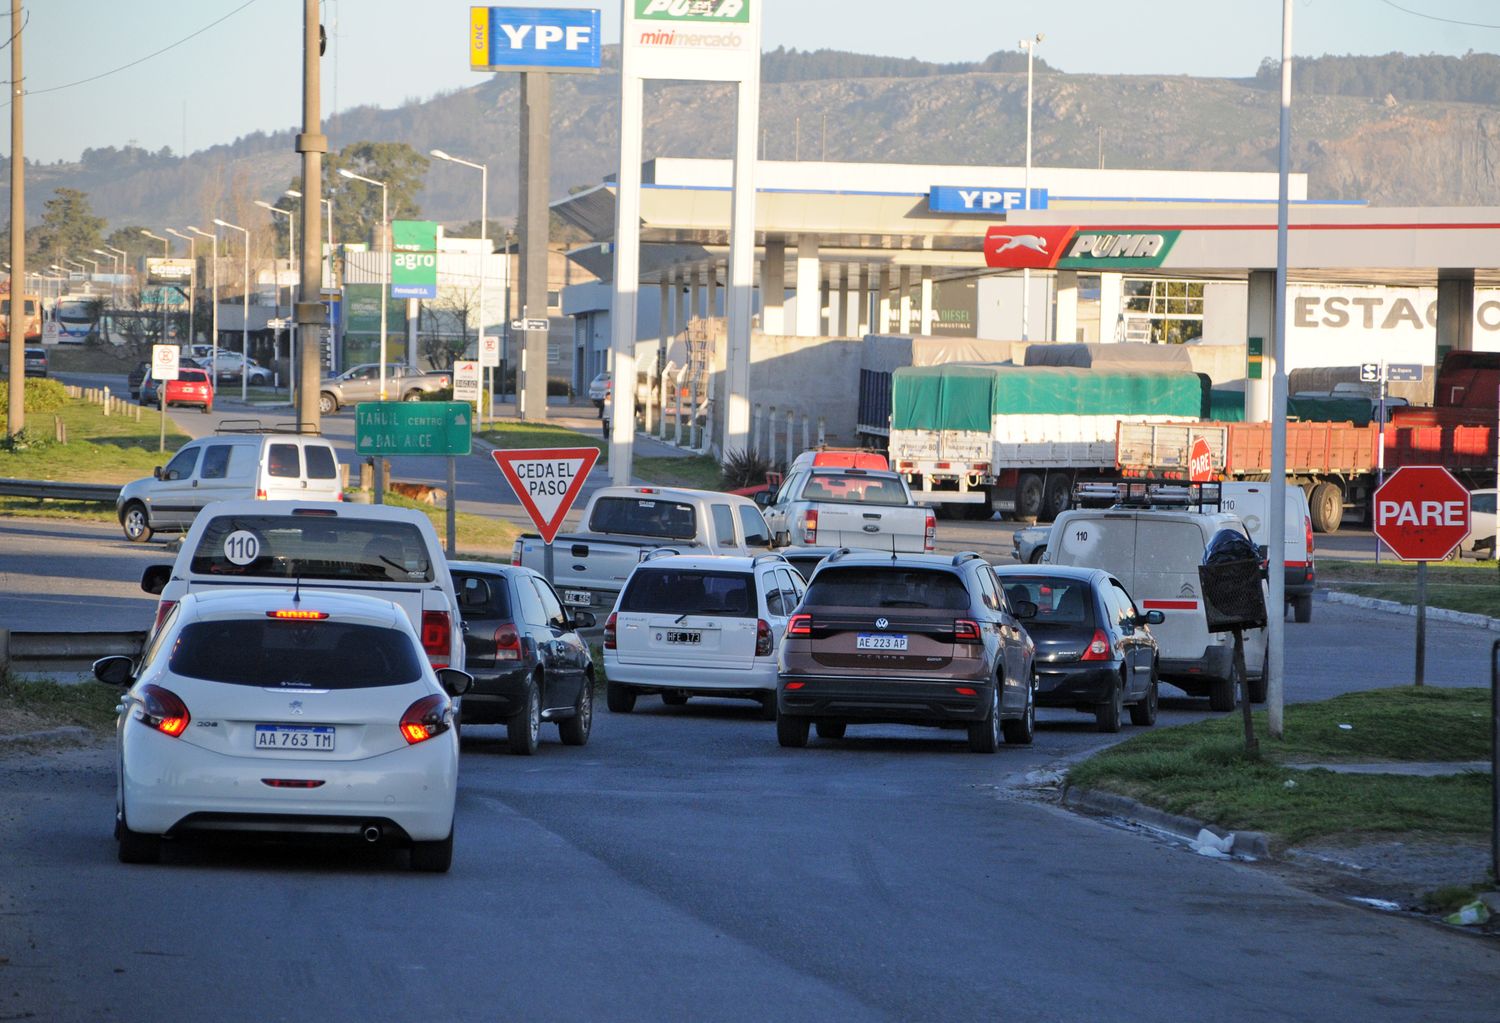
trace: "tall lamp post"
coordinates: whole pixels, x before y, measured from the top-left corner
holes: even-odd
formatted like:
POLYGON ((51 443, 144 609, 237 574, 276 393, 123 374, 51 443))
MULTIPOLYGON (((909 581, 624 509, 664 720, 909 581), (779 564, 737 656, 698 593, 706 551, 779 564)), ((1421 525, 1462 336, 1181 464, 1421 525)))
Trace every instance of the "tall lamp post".
POLYGON ((243 403, 246 399, 248 373, 244 371, 248 361, 249 272, 251 235, 248 229, 228 222, 216 217, 213 222, 218 226, 239 231, 244 235, 244 261, 242 323, 242 346, 241 399, 243 403))
MULTIPOLYGON (((167 307, 165 299, 165 292, 161 292, 162 311, 161 320, 161 333, 158 343, 167 344, 167 307)), ((145 237, 162 242, 164 247, 163 258, 170 257, 170 240, 143 228, 140 233, 145 237)), ((149 270, 146 280, 150 280, 149 270)))
POLYGON ((108 257, 111 261, 112 275, 115 279, 111 285, 111 299, 113 300, 117 294, 118 288, 118 279, 120 272, 120 260, 116 253, 112 251, 107 251, 103 248, 97 248, 93 250, 96 254, 108 257))
MULTIPOLYGON (((296 266, 295 211, 279 207, 262 200, 254 200, 255 204, 274 214, 286 215, 288 219, 288 254, 289 270, 294 271, 296 266)), ((289 386, 289 395, 295 403, 296 385, 296 368, 297 354, 295 325, 288 332, 289 386)), ((279 305, 280 287, 278 278, 276 285, 277 306, 279 316, 279 305)), ((295 292, 290 297, 289 308, 295 304, 295 292)))
POLYGON ((380 277, 382 281, 380 300, 380 343, 379 347, 380 401, 387 400, 386 380, 387 374, 387 313, 390 265, 388 212, 388 190, 385 183, 355 173, 345 168, 340 168, 339 175, 352 180, 357 180, 380 188, 382 196, 381 219, 381 264, 380 277))
POLYGON ((218 326, 218 278, 217 267, 218 263, 217 234, 212 234, 190 225, 187 230, 195 235, 212 239, 212 286, 211 337, 210 353, 211 371, 217 386, 217 354, 219 337, 218 326))
MULTIPOLYGON (((478 306, 478 322, 476 355, 482 358, 484 332, 486 319, 485 312, 485 296, 489 250, 487 235, 487 165, 457 158, 439 149, 432 149, 431 154, 434 158, 479 170, 481 174, 480 216, 480 235, 481 239, 478 306)), ((493 418, 493 373, 490 367, 486 366, 486 376, 489 393, 489 418, 493 418)))
MULTIPOLYGON (((196 342, 195 329, 195 285, 196 269, 195 238, 171 228, 167 228, 167 233, 189 242, 192 267, 189 280, 188 300, 189 304, 189 333, 188 340, 190 346, 196 342)), ((214 380, 215 386, 218 380, 214 380)))
MULTIPOLYGON (((332 268, 332 255, 335 244, 333 240, 333 201, 328 198, 321 198, 320 202, 325 209, 329 266, 327 276, 330 287, 333 279, 332 268)), ((288 189, 282 194, 286 197, 298 199, 303 199, 303 193, 295 189, 288 189)))
MULTIPOLYGON (((1033 38, 1020 40, 1018 45, 1027 52, 1027 94, 1026 117, 1025 164, 1023 180, 1023 209, 1029 210, 1031 198, 1030 179, 1032 159, 1032 97, 1034 48, 1044 40, 1044 34, 1038 32, 1033 38)), ((1029 341, 1029 318, 1030 268, 1023 268, 1022 320, 1022 341, 1029 341)))

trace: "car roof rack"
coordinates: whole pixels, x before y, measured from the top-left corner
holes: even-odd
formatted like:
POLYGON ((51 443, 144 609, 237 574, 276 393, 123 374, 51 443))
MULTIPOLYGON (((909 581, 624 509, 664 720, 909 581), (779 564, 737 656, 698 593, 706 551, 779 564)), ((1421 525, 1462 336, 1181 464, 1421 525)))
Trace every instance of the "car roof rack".
POLYGON ((1098 507, 1106 504, 1113 508, 1150 510, 1157 509, 1192 510, 1200 512, 1220 511, 1222 507, 1222 489, 1219 481, 1192 483, 1143 480, 1122 481, 1095 481, 1079 482, 1075 487, 1074 493, 1076 505, 1098 507))
POLYGON ((778 552, 764 552, 753 556, 752 564, 757 565, 764 560, 779 561, 785 563, 789 563, 784 555, 778 552))
POLYGON ((982 560, 980 555, 976 552, 972 551, 962 551, 953 555, 951 562, 952 566, 956 567, 969 560, 978 559, 982 560))
POLYGON ((311 427, 302 427, 298 423, 289 421, 267 425, 257 418, 223 419, 215 429, 215 434, 286 434, 312 436, 321 436, 321 430, 311 427))
POLYGON ((838 560, 844 556, 852 553, 852 549, 846 546, 839 548, 835 551, 825 556, 824 561, 832 563, 838 560))
POLYGON ((670 547, 659 547, 642 553, 640 559, 640 563, 648 562, 662 557, 673 556, 680 556, 681 552, 679 549, 670 547))

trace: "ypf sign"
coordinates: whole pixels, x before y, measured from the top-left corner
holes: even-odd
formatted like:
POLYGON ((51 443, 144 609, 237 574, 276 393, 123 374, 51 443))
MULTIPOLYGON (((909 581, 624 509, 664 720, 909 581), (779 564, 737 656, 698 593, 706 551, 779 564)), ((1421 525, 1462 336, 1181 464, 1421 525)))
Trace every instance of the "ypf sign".
POLYGON ((1443 467, 1408 467, 1399 468, 1374 494, 1374 532, 1400 559, 1412 561, 1443 560, 1469 533, 1471 526, 1470 493, 1443 467))

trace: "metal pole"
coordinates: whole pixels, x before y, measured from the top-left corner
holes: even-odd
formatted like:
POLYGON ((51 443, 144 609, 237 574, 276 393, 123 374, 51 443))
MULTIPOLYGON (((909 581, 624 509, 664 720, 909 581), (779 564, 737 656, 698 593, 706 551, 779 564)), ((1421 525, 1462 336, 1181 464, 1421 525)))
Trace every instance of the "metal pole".
MULTIPOLYGON (((521 267, 520 281, 523 318, 529 318, 529 308, 540 309, 540 319, 547 316, 547 272, 550 217, 549 204, 551 75, 543 70, 522 72, 521 95, 520 199, 521 267)), ((519 417, 524 420, 547 420, 548 331, 527 331, 522 335, 526 354, 518 387, 519 417)), ((616 366, 616 436, 624 438, 624 451, 610 451, 611 474, 616 482, 628 483, 631 460, 629 444, 633 438, 635 369, 633 357, 625 367, 616 366)), ((634 310, 616 302, 612 316, 629 320, 632 345, 634 337, 634 310)), ((626 168, 622 168, 619 195, 624 201, 628 187, 626 168)), ((626 102, 625 123, 639 118, 626 102)))
POLYGON ((295 146, 301 156, 303 187, 303 244, 297 293, 293 311, 293 330, 290 356, 292 395, 299 432, 320 433, 321 427, 320 393, 321 329, 328 324, 328 312, 322 301, 322 248, 318 235, 323 184, 322 157, 328 150, 328 140, 321 130, 321 90, 320 69, 321 37, 318 0, 304 0, 303 25, 303 125, 295 146), (298 391, 299 367, 301 386, 298 391))
POLYGON ((380 275, 382 282, 380 308, 380 336, 379 355, 380 367, 379 372, 380 382, 379 395, 382 402, 387 400, 387 349, 388 309, 390 282, 390 262, 388 218, 388 196, 386 188, 382 183, 381 253, 382 257, 380 275))
MULTIPOLYGON (((1023 210, 1030 210, 1030 180, 1032 157, 1032 96, 1034 47, 1043 37, 1039 33, 1035 38, 1021 41, 1027 52, 1027 87, 1025 165, 1023 180, 1023 210)), ((1023 268, 1022 323, 1021 337, 1023 341, 1029 341, 1029 298, 1031 277, 1029 268, 1023 268)))
MULTIPOLYGON (((1378 448, 1377 452, 1378 480, 1379 485, 1383 485, 1385 481, 1385 448, 1386 426, 1386 393, 1385 364, 1383 360, 1380 365, 1378 448)), ((1381 542, 1377 536, 1375 542, 1375 560, 1378 566, 1381 559, 1381 542)))
POLYGON ((1427 578, 1428 562, 1422 561, 1418 563, 1417 577, 1416 643, 1415 666, 1415 686, 1423 687, 1425 672, 1426 608, 1427 600, 1427 578))
MULTIPOLYGON (((477 333, 478 344, 476 355, 482 354, 484 343, 486 324, 485 292, 487 283, 487 268, 490 254, 487 233, 487 165, 481 165, 481 208, 480 229, 481 237, 478 314, 479 318, 477 333)), ((492 367, 486 365, 487 398, 481 404, 481 425, 488 419, 493 420, 493 378, 492 367)))
POLYGON ((1491 683, 1491 708, 1492 718, 1491 725, 1492 827, 1491 831, 1492 857, 1492 876, 1500 880, 1500 639, 1492 644, 1491 683))
POLYGON ((8 390, 7 409, 7 435, 13 437, 22 431, 25 425, 24 406, 25 332, 24 315, 25 231, 24 186, 25 180, 23 103, 24 97, 24 80, 22 66, 22 0, 12 0, 10 22, 11 36, 11 73, 10 78, 11 122, 10 224, 12 225, 9 258, 12 269, 12 314, 9 318, 7 339, 9 343, 8 364, 9 379, 12 383, 8 390), (13 282, 20 281, 19 293, 13 282))
POLYGON ((446 530, 447 555, 450 559, 456 557, 456 458, 450 454, 447 458, 446 530))

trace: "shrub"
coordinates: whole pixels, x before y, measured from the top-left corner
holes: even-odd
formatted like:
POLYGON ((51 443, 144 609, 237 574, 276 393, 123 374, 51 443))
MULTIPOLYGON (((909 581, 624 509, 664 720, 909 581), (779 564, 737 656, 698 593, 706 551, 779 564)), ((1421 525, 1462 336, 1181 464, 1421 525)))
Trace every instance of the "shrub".
POLYGON ((726 491, 766 484, 768 472, 784 471, 784 466, 770 461, 767 457, 758 453, 739 449, 726 454, 721 470, 721 485, 726 491))
MULTIPOLYGON (((53 379, 27 379, 24 386, 24 412, 31 413, 56 412, 65 407, 68 400, 64 385, 53 379)), ((9 399, 9 380, 0 380, 0 408, 7 407, 9 399)))

